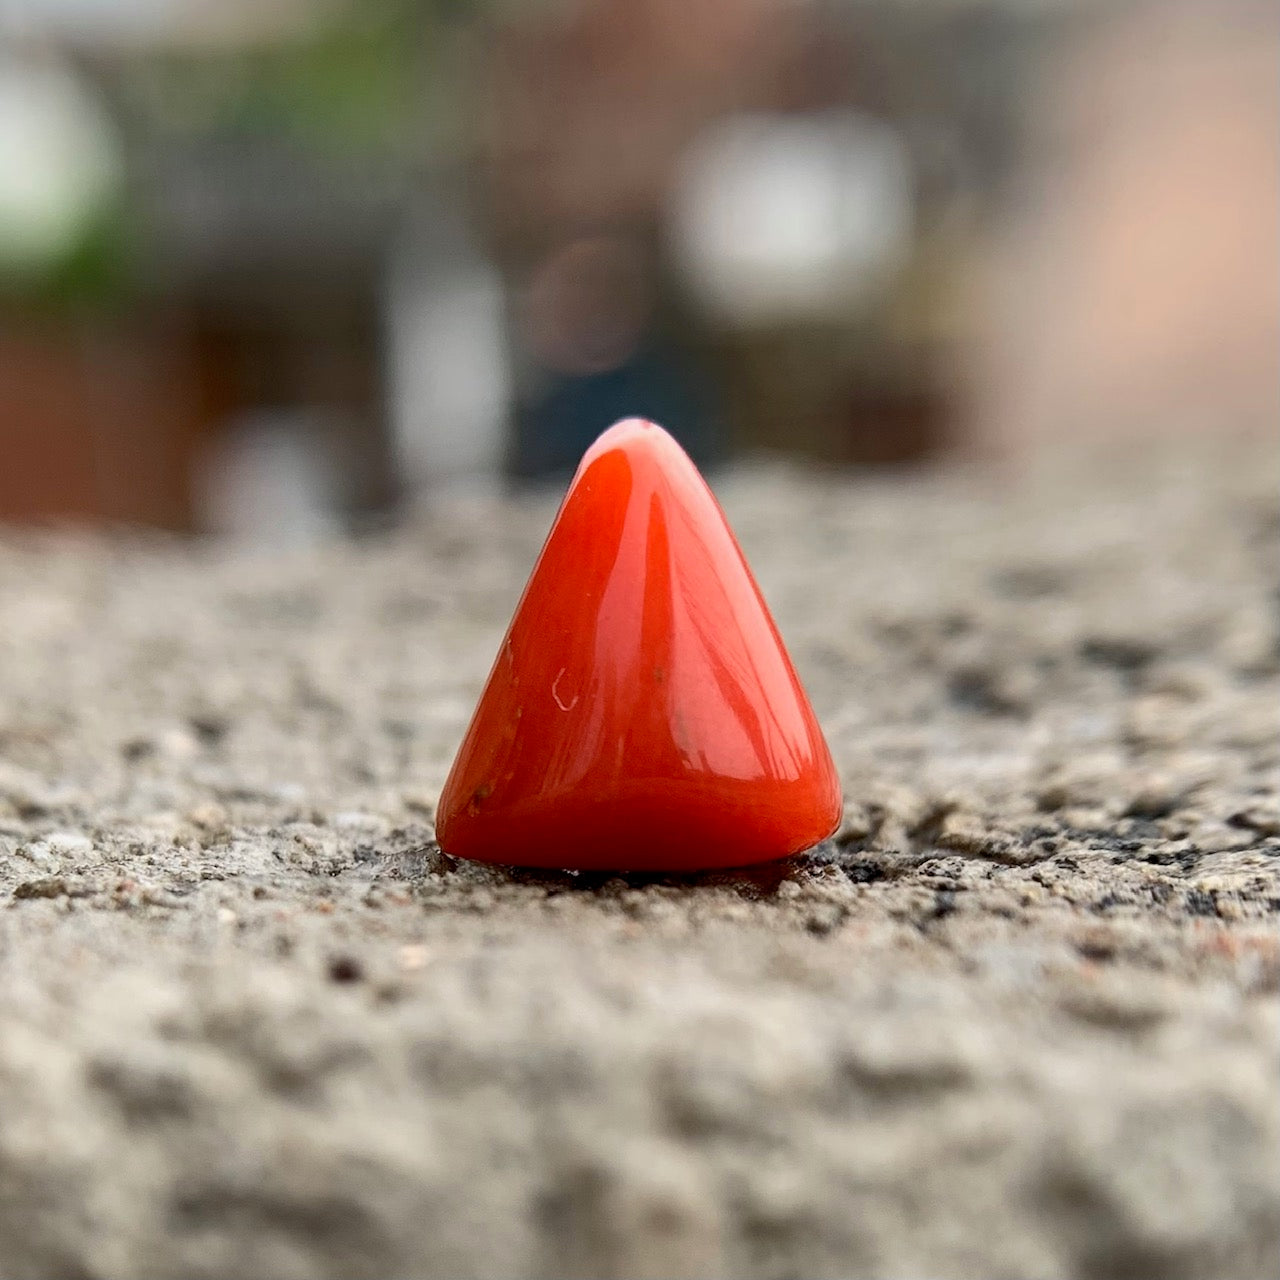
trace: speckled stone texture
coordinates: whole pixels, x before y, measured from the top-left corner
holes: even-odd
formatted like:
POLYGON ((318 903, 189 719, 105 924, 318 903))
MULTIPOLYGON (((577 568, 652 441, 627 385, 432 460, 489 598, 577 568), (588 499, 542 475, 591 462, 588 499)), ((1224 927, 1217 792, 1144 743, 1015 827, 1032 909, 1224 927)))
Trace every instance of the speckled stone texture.
POLYGON ((431 843, 435 798, 554 502, 439 498, 397 532, 299 553, 248 553, 136 538, 6 535, 0 558, 0 1277, 27 1278, 678 1280, 683 1277, 915 1280, 1272 1280, 1280 1257, 1280 894, 1278 542, 1274 452, 1181 447, 1158 460, 1061 460, 1024 471, 867 481, 757 467, 726 473, 717 484, 823 720, 846 784, 846 818, 836 838, 789 865, 692 881, 525 874, 454 864, 431 843))

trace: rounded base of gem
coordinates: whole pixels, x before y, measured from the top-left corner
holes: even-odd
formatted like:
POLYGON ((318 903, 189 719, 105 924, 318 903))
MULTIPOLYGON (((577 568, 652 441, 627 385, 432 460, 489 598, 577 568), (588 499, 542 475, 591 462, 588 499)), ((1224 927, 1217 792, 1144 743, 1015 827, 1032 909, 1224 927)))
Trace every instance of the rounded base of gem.
POLYGON ((442 815, 436 836, 441 849, 452 857, 500 865, 551 870, 690 873, 743 867, 781 860, 809 849, 834 833, 842 815, 838 790, 819 808, 813 807, 811 792, 802 799, 803 808, 785 801, 731 808, 673 803, 662 797, 629 797, 597 802, 558 800, 555 805, 518 814, 495 814, 491 829, 483 813, 472 813, 455 825, 442 815))

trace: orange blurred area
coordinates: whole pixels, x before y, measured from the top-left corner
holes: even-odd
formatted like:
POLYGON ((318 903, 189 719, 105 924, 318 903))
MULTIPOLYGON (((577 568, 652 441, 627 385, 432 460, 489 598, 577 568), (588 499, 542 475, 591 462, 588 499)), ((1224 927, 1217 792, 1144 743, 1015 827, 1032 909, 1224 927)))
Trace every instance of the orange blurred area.
POLYGON ((625 415, 661 420, 703 464, 762 448, 864 468, 1028 451, 1077 435, 1158 445, 1170 435, 1212 431, 1226 440, 1275 427, 1280 324, 1273 6, 1239 0, 1164 5, 875 0, 545 0, 520 6, 492 0, 223 0, 19 0, 0 13, 0 520, 73 519, 146 524, 286 541, 361 522, 439 487, 563 476, 598 431, 625 415))

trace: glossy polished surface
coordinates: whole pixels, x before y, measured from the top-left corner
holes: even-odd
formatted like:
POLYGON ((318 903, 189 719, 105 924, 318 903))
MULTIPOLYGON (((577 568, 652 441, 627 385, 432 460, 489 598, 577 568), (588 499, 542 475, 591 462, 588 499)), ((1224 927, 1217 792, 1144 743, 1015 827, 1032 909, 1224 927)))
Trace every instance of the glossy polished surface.
POLYGON ((696 870, 773 860, 804 849, 831 834, 840 819, 840 789, 827 745, 762 598, 720 508, 691 461, 669 434, 651 423, 628 419, 607 431, 584 456, 524 592, 440 799, 436 835, 446 853, 466 858, 528 866, 617 870, 696 870))

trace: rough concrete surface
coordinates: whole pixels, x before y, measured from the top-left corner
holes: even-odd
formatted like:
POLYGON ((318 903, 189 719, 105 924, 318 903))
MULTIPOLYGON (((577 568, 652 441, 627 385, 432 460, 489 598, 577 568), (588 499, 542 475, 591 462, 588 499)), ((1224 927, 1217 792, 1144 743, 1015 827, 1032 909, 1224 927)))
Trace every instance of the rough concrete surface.
POLYGON ((725 474, 718 485, 825 725, 846 784, 847 815, 836 838, 787 866, 696 881, 519 874, 452 863, 432 845, 432 805, 554 501, 439 498, 399 530, 307 551, 255 553, 135 537, 5 535, 0 564, 0 1277, 147 1278, 897 1278, 904 1280, 1270 1280, 1280 1257, 1278 644, 1275 457, 1182 447, 1162 460, 866 481, 754 466, 725 474))

